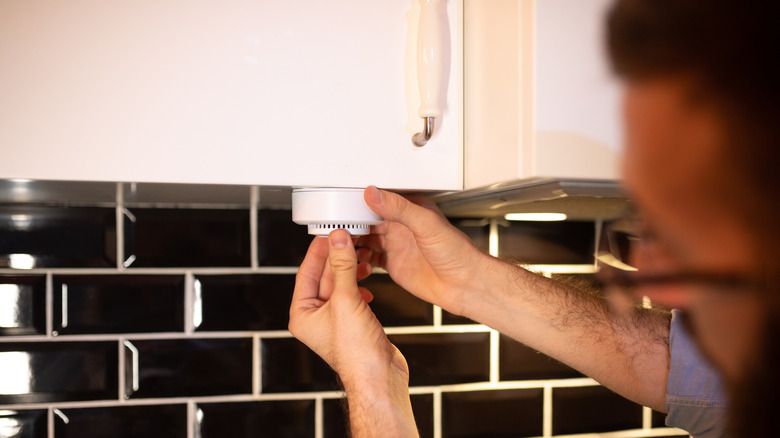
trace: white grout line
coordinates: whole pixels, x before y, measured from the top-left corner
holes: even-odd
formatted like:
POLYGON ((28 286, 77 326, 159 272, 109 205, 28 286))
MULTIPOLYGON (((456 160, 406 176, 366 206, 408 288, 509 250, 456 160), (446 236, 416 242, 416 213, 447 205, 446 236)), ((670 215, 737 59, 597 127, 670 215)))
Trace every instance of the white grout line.
POLYGON ((492 218, 489 223, 489 236, 488 253, 494 257, 498 257, 499 253, 499 242, 498 223, 498 219, 492 218))
POLYGON ((54 438, 54 416, 53 409, 48 407, 47 412, 47 437, 50 438, 54 438))
MULTIPOLYGON (((280 330, 276 331, 264 331, 252 332, 255 333, 261 338, 266 338, 270 339, 279 338, 291 338, 293 337, 289 331, 285 330, 280 330)), ((217 334, 218 332, 213 333, 217 334)))
POLYGON ((244 267, 186 267, 164 268, 137 268, 131 267, 120 271, 115 268, 48 268, 22 269, 0 268, 0 274, 15 275, 29 275, 36 274, 43 275, 50 273, 57 275, 170 275, 183 275, 190 270, 196 275, 218 275, 241 274, 287 274, 294 275, 298 272, 298 267, 281 266, 263 266, 258 268, 244 267))
POLYGON ((52 274, 49 272, 46 273, 45 298, 45 337, 49 339, 53 337, 53 281, 52 274))
POLYGON ((543 437, 547 438, 552 436, 552 403, 552 386, 550 383, 546 383, 543 388, 543 437))
MULTIPOLYGON (((236 395, 190 397, 146 398, 131 398, 126 400, 114 399, 103 400, 16 404, 0 405, 0 410, 21 410, 54 408, 59 409, 128 406, 179 404, 184 404, 190 401, 203 403, 262 401, 309 400, 318 398, 329 399, 339 399, 345 396, 344 391, 322 391, 318 392, 282 393, 265 393, 257 395, 246 394, 236 395)), ((544 388, 547 384, 551 387, 566 387, 599 386, 594 380, 585 378, 554 381, 524 381, 502 382, 498 384, 485 383, 448 385, 410 388, 410 394, 432 394, 448 392, 464 392, 490 390, 544 388)))
POLYGON ((120 402, 126 401, 126 377, 125 362, 126 360, 124 343, 125 339, 121 338, 117 341, 118 349, 118 398, 120 402))
POLYGON ((298 267, 272 266, 259 266, 261 267, 252 268, 249 273, 255 273, 278 274, 288 274, 295 275, 298 271, 298 267))
POLYGON ((323 398, 319 397, 315 399, 315 438, 324 438, 324 423, 323 402, 323 398))
POLYGON ((498 331, 490 329, 490 355, 489 359, 490 369, 490 383, 498 383, 499 379, 499 335, 498 331))
POLYGON ((19 410, 46 409, 50 408, 57 409, 92 408, 107 407, 130 406, 185 404, 190 401, 197 403, 217 403, 265 401, 313 400, 317 398, 330 399, 339 399, 345 396, 344 391, 325 391, 321 392, 282 393, 272 394, 262 394, 258 396, 253 396, 249 394, 213 396, 189 397, 147 398, 130 399, 123 401, 110 399, 105 400, 63 402, 15 404, 0 405, 0 410, 19 410))
MULTIPOLYGON (((75 341, 114 341, 122 339, 142 340, 193 339, 216 339, 247 338, 253 337, 256 334, 264 338, 291 338, 292 336, 289 331, 276 331, 254 332, 249 331, 221 332, 197 332, 190 334, 182 332, 140 333, 104 334, 74 335, 61 335, 56 337, 56 341, 60 342, 75 341)), ((7 342, 43 342, 55 340, 43 335, 35 335, 31 336, 6 336, 0 337, 0 344, 7 342)))
MULTIPOLYGON (((109 341, 122 339, 143 340, 166 339, 209 338, 221 339, 254 337, 256 335, 262 338, 293 338, 288 330, 271 330, 269 331, 251 331, 189 332, 122 333, 116 334, 85 334, 81 335, 75 334, 57 336, 57 341, 109 341)), ((390 327, 384 328, 386 335, 465 333, 489 333, 493 330, 486 326, 478 324, 464 324, 462 325, 422 326, 390 327)), ((0 337, 0 343, 9 342, 42 342, 49 341, 53 339, 44 335, 24 335, 22 336, 10 336, 0 337)))
POLYGON ((187 438, 196 438, 195 432, 197 419, 196 406, 194 401, 190 400, 187 403, 187 438))
POLYGON ((258 209, 260 198, 260 186, 251 186, 250 191, 250 254, 251 252, 250 264, 253 269, 258 267, 258 244, 257 240, 258 232, 258 209))
POLYGON ((441 307, 434 305, 433 306, 433 326, 439 329, 442 325, 442 314, 443 312, 441 307))
POLYGON ((254 396, 260 395, 262 386, 262 372, 261 374, 262 366, 260 336, 256 334, 253 337, 252 360, 252 392, 254 396))
POLYGON ((465 325, 460 325, 424 326, 392 327, 388 327, 384 328, 386 335, 415 334, 455 333, 485 333, 490 331, 491 329, 483 325, 477 324, 467 324, 465 325))
POLYGON ((438 386, 427 386, 411 387, 409 391, 412 394, 425 394, 432 393, 437 390, 445 392, 466 392, 492 390, 533 389, 538 389, 543 388, 548 385, 554 388, 587 387, 599 386, 599 383, 592 379, 588 378, 576 378, 572 379, 548 380, 512 381, 503 381, 496 383, 484 382, 442 385, 438 386))
POLYGON ((194 297, 193 298, 194 290, 194 276, 191 270, 185 273, 184 300, 184 332, 190 336, 194 331, 194 309, 193 305, 194 297))
MULTIPOLYGON (((297 273, 299 267, 291 266, 261 266, 256 268, 248 267, 185 267, 163 268, 138 268, 130 267, 120 271, 115 268, 37 268, 24 270, 7 268, 0 268, 0 274, 17 275, 38 274, 43 275, 49 273, 57 275, 183 275, 190 270, 196 275, 261 274, 288 274, 293 275, 297 273)), ((529 264, 520 266, 533 272, 542 271, 558 274, 589 274, 597 272, 592 264, 578 264, 564 265, 529 264)), ((374 273, 386 273, 385 271, 375 268, 374 273)))
POLYGON ((651 408, 647 407, 643 407, 643 411, 642 428, 646 430, 652 428, 652 418, 653 412, 651 408))
POLYGON ((441 389, 436 389, 433 393, 433 428, 434 426, 433 435, 434 438, 442 438, 443 431, 442 430, 442 393, 441 389))
POLYGON ((116 231, 116 269, 122 272, 125 268, 124 262, 125 262, 124 219, 124 214, 123 183, 116 183, 116 190, 115 225, 116 231))

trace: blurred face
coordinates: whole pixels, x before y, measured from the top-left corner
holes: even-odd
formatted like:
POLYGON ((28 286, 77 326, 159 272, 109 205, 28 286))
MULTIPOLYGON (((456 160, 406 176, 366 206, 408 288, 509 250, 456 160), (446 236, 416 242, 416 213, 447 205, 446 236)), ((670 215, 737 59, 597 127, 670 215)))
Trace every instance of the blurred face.
MULTIPOLYGON (((747 230, 739 222, 727 200, 733 195, 728 179, 729 170, 719 155, 725 138, 723 125, 714 106, 691 96, 685 81, 676 79, 629 82, 626 87, 624 105, 626 147, 623 171, 626 187, 639 205, 648 236, 634 255, 635 264, 643 274, 669 274, 686 271, 749 275, 755 262, 747 230)), ((733 382, 741 380, 748 359, 757 352, 761 307, 754 295, 743 290, 693 285, 645 286, 638 291, 658 304, 686 311, 692 331, 702 350, 723 373, 726 379, 733 382)))

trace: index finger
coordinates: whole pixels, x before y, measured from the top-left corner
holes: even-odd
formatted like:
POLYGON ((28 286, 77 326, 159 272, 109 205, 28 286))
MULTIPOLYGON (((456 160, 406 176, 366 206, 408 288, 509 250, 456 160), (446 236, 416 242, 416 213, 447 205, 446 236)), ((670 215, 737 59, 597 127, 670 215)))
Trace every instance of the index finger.
POLYGON ((292 301, 294 302, 305 299, 318 297, 320 283, 325 266, 328 260, 328 240, 325 238, 315 237, 310 245, 306 255, 296 275, 296 281, 293 293, 292 301))

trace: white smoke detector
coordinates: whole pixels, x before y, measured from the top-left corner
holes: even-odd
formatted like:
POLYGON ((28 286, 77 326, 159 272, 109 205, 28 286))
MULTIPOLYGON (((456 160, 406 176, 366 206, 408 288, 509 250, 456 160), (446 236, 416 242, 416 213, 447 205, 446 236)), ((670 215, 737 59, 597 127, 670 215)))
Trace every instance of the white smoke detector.
POLYGON ((307 225, 309 235, 326 236, 335 229, 344 229, 354 236, 367 235, 370 231, 370 226, 380 224, 384 220, 371 210, 364 201, 362 188, 298 188, 293 190, 292 199, 292 207, 293 221, 300 225, 307 225))

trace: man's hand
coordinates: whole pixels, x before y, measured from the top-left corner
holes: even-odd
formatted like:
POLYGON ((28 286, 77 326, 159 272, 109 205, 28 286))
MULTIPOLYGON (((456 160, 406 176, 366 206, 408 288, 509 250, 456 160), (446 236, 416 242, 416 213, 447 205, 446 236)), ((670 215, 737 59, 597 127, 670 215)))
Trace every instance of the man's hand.
POLYGON ((373 297, 367 289, 358 287, 357 281, 368 276, 372 268, 367 262, 359 264, 349 234, 343 230, 334 230, 328 238, 315 238, 298 272, 290 312, 290 332, 319 355, 345 380, 349 380, 352 375, 377 366, 382 363, 386 366, 392 363, 397 350, 390 342, 368 304, 373 297))
POLYGON ((475 291, 481 287, 481 280, 490 275, 493 258, 479 251, 467 236, 449 223, 440 213, 432 203, 418 205, 395 193, 380 190, 372 186, 365 189, 364 198, 369 207, 384 218, 385 222, 372 228, 372 234, 358 239, 358 259, 385 268, 396 283, 421 298, 438 305, 451 312, 462 315, 467 293, 475 291))
POLYGON ((357 281, 369 275, 372 267, 367 263, 358 263, 356 254, 348 233, 343 230, 334 230, 327 239, 315 238, 298 272, 290 312, 289 331, 319 355, 339 374, 347 394, 352 435, 356 438, 397 436, 402 437, 415 437, 417 433, 408 393, 408 368, 405 360, 396 347, 391 344, 368 304, 372 297, 368 290, 358 287, 357 281))

